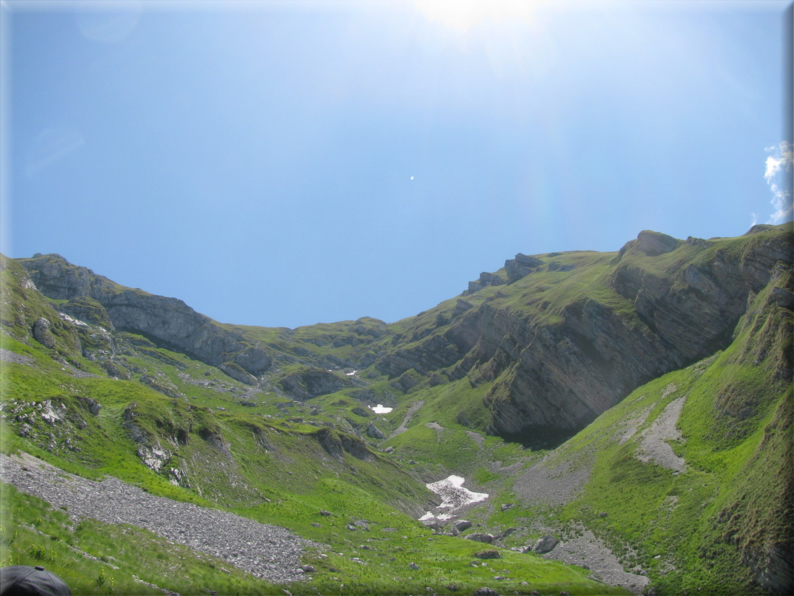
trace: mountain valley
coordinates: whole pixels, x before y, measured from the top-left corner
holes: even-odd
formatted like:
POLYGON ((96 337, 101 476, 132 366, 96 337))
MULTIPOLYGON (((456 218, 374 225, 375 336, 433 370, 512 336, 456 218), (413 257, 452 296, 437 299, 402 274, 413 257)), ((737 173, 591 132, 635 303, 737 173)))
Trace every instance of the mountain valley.
POLYGON ((756 225, 743 237, 681 240, 647 230, 612 254, 587 251, 514 256, 499 271, 482 273, 463 293, 412 317, 391 324, 372 318, 287 329, 220 323, 195 311, 182 301, 128 288, 52 253, 19 260, 0 256, 2 396, 2 564, 44 564, 85 594, 540 594, 787 594, 794 584, 792 333, 794 326, 791 225, 756 225), (124 500, 170 499, 175 511, 212 510, 216 518, 287 532, 296 551, 273 573, 243 544, 226 551, 205 534, 223 533, 176 512, 167 533, 137 513, 112 521, 113 497, 103 497, 108 477, 124 485, 124 500), (466 480, 448 502, 427 486, 452 477, 466 480), (98 502, 81 509, 78 486, 98 502), (472 491, 488 498, 467 500, 472 491))

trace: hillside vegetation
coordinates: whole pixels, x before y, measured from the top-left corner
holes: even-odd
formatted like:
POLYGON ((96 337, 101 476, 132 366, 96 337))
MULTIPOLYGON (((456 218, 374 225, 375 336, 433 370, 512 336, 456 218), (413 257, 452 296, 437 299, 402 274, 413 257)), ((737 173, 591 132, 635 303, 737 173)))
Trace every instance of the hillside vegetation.
POLYGON ((278 585, 137 526, 71 519, 67 512, 3 482, 2 564, 45 564, 84 593, 282 593, 469 593, 486 586, 501 594, 705 593, 787 593, 792 584, 792 326, 791 226, 758 226, 739 238, 679 240, 647 231, 615 253, 577 252, 515 257, 497 272, 483 274, 461 295, 394 325, 370 318, 291 329, 219 324, 179 301, 127 288, 53 254, 15 260, 0 256, 2 291, 2 453, 18 458, 26 453, 71 474, 98 481, 108 475, 175 501, 226 510, 257 521, 282 526, 315 545, 304 549, 301 581, 278 585), (453 474, 466 477, 466 486, 490 497, 441 517, 440 497, 424 486, 453 474), (550 550, 536 544, 544 535, 558 542, 550 550), (490 548, 500 559, 477 558, 490 548), (132 556, 146 544, 147 558, 132 556), (434 519, 416 521, 430 510, 434 519))

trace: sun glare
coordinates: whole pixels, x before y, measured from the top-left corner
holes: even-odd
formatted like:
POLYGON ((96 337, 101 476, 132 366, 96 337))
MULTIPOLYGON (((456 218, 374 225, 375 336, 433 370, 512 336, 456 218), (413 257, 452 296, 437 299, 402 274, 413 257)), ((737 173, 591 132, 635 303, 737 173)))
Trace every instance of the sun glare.
POLYGON ((535 10, 546 0, 413 0, 416 7, 427 19, 459 32, 464 33, 487 22, 522 22, 531 23, 535 10))

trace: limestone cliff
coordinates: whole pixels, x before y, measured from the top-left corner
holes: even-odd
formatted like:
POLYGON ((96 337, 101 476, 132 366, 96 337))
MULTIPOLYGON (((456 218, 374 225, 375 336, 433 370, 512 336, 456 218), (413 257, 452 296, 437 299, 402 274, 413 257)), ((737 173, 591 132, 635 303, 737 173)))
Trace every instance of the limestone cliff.
MULTIPOLYGON (((529 256, 521 254, 505 262, 504 272, 483 275, 460 297, 393 326, 367 320, 315 326, 268 335, 252 328, 222 326, 177 300, 126 288, 53 254, 20 260, 38 289, 51 298, 69 300, 59 307, 66 313, 83 313, 98 322, 106 318, 117 329, 141 333, 218 367, 248 385, 271 366, 271 352, 282 363, 301 363, 317 370, 286 374, 276 379, 281 392, 301 400, 347 388, 350 384, 324 367, 370 368, 367 379, 386 375, 395 389, 408 393, 423 385, 467 378, 473 387, 482 386, 492 432, 506 435, 531 431, 573 431, 581 428, 644 382, 696 361, 726 347, 750 300, 791 265, 792 237, 790 226, 758 226, 742 237, 679 240, 657 232, 643 231, 616 253, 575 252, 529 256)), ((779 304, 792 309, 794 294, 784 287, 774 291, 779 304)))
POLYGON ((152 295, 140 290, 123 287, 89 269, 73 265, 59 255, 51 254, 20 260, 38 290, 50 298, 70 301, 64 306, 64 312, 74 312, 77 305, 89 298, 101 305, 114 328, 144 334, 195 356, 206 363, 217 366, 231 361, 253 375, 259 375, 270 366, 270 357, 263 349, 251 345, 240 335, 226 330, 213 320, 195 311, 179 299, 152 295))
POLYGON ((478 292, 466 292, 467 308, 449 306, 439 312, 435 329, 418 323, 395 340, 395 346, 375 364, 380 371, 395 379, 412 368, 423 375, 442 370, 451 380, 468 375, 471 384, 493 383, 484 400, 492 415, 492 433, 511 434, 534 430, 573 430, 581 428, 646 381, 689 364, 726 347, 750 299, 791 264, 792 235, 786 227, 755 230, 740 238, 684 241, 646 230, 615 254, 594 253, 580 265, 551 262, 544 269, 542 260, 519 255, 522 267, 510 266, 512 284, 486 289, 490 293, 473 306, 478 292))

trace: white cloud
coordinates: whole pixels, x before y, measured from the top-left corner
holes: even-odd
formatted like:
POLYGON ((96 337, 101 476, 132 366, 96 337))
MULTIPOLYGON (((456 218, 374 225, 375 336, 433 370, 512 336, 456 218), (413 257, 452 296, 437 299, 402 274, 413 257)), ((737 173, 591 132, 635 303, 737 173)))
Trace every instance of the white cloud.
POLYGON ((766 148, 767 152, 774 152, 774 154, 767 157, 764 176, 772 194, 771 204, 774 210, 766 223, 777 224, 790 218, 794 209, 792 203, 792 183, 791 176, 794 163, 794 147, 788 141, 782 141, 779 146, 766 148))

